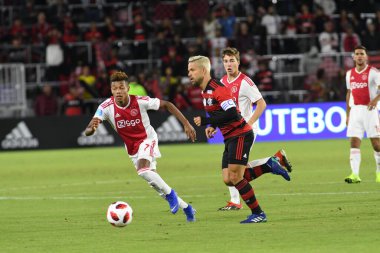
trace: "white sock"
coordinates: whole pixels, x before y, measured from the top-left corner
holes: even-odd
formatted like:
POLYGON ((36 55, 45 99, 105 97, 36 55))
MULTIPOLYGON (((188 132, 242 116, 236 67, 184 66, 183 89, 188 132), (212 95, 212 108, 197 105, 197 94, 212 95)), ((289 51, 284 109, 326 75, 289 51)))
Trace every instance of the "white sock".
POLYGON ((231 199, 230 201, 236 204, 240 204, 240 195, 238 190, 233 186, 229 186, 228 188, 229 188, 231 199))
MULTIPOLYGON (((172 190, 165 182, 160 176, 157 172, 153 171, 148 168, 143 168, 138 171, 138 175, 145 179, 149 184, 149 185, 157 191, 161 197, 165 198, 165 195, 169 194, 172 190)), ((187 208, 188 204, 179 197, 177 196, 180 208, 187 208)))
POLYGON ((187 203, 184 201, 178 196, 177 197, 179 204, 180 208, 182 208, 183 209, 188 207, 188 203, 187 203))
POLYGON ((253 160, 247 163, 247 167, 251 168, 261 165, 265 164, 271 157, 267 157, 265 158, 264 158, 253 160))
POLYGON ((358 176, 359 176, 359 172, 361 160, 361 154, 360 149, 355 148, 351 148, 350 151, 350 162, 352 173, 358 176))
POLYGON ((171 189, 160 176, 159 174, 154 171, 150 170, 150 168, 140 168, 142 169, 138 170, 138 175, 140 176, 147 181, 149 185, 157 191, 160 195, 164 194, 165 195, 169 194, 171 191, 171 189))
POLYGON ((380 173, 380 152, 378 152, 374 151, 374 156, 376 163, 376 173, 380 173))

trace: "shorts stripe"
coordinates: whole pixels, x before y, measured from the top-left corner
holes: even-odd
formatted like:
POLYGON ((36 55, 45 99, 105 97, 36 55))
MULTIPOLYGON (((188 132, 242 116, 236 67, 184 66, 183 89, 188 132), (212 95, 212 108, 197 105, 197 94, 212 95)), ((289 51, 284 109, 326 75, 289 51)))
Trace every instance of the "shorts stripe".
POLYGON ((239 138, 238 136, 238 141, 237 145, 236 156, 235 158, 238 160, 241 160, 242 158, 242 153, 244 144, 244 140, 245 136, 240 136, 239 138))

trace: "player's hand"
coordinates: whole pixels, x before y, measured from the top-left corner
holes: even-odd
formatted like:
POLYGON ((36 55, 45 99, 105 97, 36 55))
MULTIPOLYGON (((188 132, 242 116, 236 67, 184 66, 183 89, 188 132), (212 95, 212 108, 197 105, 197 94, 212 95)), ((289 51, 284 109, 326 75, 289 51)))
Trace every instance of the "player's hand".
POLYGON ((188 138, 193 142, 195 142, 196 138, 196 132, 194 128, 189 124, 188 124, 184 126, 184 130, 188 138))
POLYGON ((96 130, 101 122, 101 120, 97 118, 93 118, 92 121, 92 126, 91 126, 93 131, 97 131, 96 130))
POLYGON ((376 108, 377 106, 377 102, 372 100, 372 101, 369 102, 367 106, 368 110, 370 110, 370 111, 376 108))
POLYGON ((205 130, 206 137, 209 139, 214 137, 214 136, 217 132, 217 130, 215 128, 211 127, 207 127, 205 130))
POLYGON ((197 126, 201 126, 201 117, 199 116, 195 117, 194 118, 194 122, 197 126))

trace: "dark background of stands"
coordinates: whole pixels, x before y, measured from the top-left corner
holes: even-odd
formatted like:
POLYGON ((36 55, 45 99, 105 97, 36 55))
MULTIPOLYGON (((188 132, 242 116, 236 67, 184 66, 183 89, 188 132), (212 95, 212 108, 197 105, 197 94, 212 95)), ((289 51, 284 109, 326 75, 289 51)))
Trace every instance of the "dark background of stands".
POLYGON ((187 77, 187 60, 189 56, 201 54, 211 57, 215 77, 221 77, 224 73, 219 51, 226 46, 235 46, 241 51, 241 70, 249 75, 256 83, 269 103, 337 101, 345 99, 345 71, 353 66, 351 55, 353 47, 361 43, 369 49, 370 63, 380 67, 380 2, 373 0, 302 0, 298 1, 288 0, 266 1, 262 0, 218 1, 197 0, 187 1, 132 1, 98 0, 0 0, 0 60, 1 64, 24 63, 27 100, 27 109, 22 113, 15 114, 0 110, 0 117, 67 115, 89 115, 93 113, 98 103, 110 95, 108 77, 116 70, 124 70, 130 77, 130 81, 143 87, 148 95, 172 101, 182 110, 202 109, 199 89, 190 87, 187 77))

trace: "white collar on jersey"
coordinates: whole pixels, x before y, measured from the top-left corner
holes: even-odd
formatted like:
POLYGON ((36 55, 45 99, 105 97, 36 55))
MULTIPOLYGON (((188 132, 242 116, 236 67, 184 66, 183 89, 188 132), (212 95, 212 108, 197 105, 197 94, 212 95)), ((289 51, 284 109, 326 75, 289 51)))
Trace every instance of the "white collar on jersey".
POLYGON ((241 74, 240 70, 236 78, 231 81, 229 81, 228 76, 227 74, 227 82, 230 83, 231 83, 238 79, 241 74))
POLYGON ((355 72, 359 74, 363 73, 368 67, 370 65, 367 64, 364 69, 359 72, 359 70, 358 72, 355 66, 355 72))

